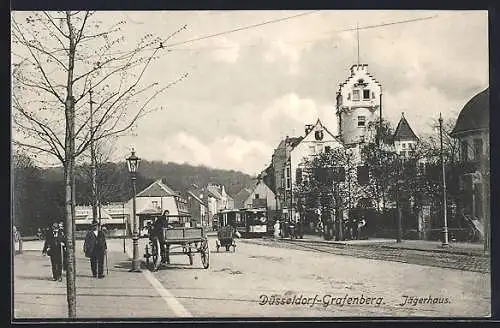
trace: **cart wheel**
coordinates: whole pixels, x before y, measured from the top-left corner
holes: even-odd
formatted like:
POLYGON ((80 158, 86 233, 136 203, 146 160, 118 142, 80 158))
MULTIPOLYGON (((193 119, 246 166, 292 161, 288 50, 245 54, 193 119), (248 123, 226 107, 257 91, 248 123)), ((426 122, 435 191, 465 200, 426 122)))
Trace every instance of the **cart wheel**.
POLYGON ((166 245, 165 246, 165 258, 166 264, 170 264, 170 259, 169 255, 170 245, 168 244, 166 245))
POLYGON ((208 269, 209 267, 209 261, 210 251, 208 245, 208 241, 206 240, 204 240, 201 245, 200 251, 201 259, 203 266, 204 269, 208 269))

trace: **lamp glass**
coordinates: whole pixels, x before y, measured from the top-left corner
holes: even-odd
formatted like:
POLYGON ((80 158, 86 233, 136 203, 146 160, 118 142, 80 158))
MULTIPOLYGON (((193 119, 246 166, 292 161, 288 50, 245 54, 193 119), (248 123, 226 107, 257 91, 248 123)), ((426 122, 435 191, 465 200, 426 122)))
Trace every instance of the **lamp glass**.
POLYGON ((131 156, 126 159, 127 161, 127 162, 129 173, 136 173, 139 165, 140 159, 135 155, 135 151, 133 149, 132 152, 131 156))

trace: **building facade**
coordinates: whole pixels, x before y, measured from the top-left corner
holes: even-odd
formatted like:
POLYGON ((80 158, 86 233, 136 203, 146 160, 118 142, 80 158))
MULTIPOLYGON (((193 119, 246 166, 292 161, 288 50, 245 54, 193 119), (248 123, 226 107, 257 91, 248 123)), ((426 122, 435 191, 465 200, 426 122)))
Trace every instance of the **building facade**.
POLYGON ((411 156, 415 151, 419 139, 412 129, 408 122, 404 116, 402 112, 402 116, 398 124, 393 136, 394 147, 394 151, 403 158, 407 158, 411 156))
POLYGON ((460 178, 459 176, 462 195, 458 211, 467 221, 472 223, 484 241, 489 244, 489 224, 491 215, 490 210, 491 199, 490 198, 490 163, 489 114, 490 110, 489 97, 489 87, 483 91, 471 98, 462 109, 458 117, 454 128, 450 135, 454 138, 458 140, 460 149, 459 158, 461 166, 464 168, 460 178))
MULTIPOLYGON (((152 221, 156 217, 161 215, 167 210, 169 211, 168 220, 175 225, 186 226, 190 226, 191 216, 188 206, 187 200, 180 195, 180 193, 173 190, 167 185, 165 179, 158 179, 136 195, 136 214, 139 220, 139 229, 143 229, 148 221, 152 221)), ((127 203, 127 208, 129 209, 130 217, 132 217, 132 203, 133 199, 130 199, 127 203)), ((129 222, 129 226, 131 226, 132 222, 129 222)))
POLYGON ((276 210, 276 198, 274 193, 266 184, 263 180, 259 179, 245 200, 243 204, 243 208, 265 208, 269 211, 273 211, 276 210))
POLYGON ((336 112, 338 123, 339 139, 346 145, 357 144, 365 142, 374 142, 375 134, 375 127, 377 122, 381 116, 382 87, 380 83, 369 73, 367 64, 351 65, 350 71, 350 75, 344 82, 339 85, 336 101, 336 112))

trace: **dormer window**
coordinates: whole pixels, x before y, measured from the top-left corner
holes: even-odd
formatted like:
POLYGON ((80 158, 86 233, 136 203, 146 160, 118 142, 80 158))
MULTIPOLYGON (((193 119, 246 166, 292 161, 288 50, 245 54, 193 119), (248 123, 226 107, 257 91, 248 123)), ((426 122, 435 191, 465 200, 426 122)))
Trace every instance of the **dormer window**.
POLYGON ((366 89, 364 90, 363 91, 363 99, 365 100, 369 100, 370 98, 370 90, 366 89))
POLYGON ((359 101, 360 99, 360 90, 353 90, 353 100, 355 101, 359 101))

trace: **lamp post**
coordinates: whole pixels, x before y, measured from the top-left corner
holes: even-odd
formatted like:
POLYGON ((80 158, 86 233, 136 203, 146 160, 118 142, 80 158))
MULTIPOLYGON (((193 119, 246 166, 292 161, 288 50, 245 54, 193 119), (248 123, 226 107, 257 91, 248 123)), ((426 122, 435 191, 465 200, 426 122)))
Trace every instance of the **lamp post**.
POLYGON ((443 229, 443 239, 442 246, 445 247, 449 246, 448 239, 447 213, 447 205, 446 186, 445 163, 444 165, 443 147, 442 128, 443 120, 440 112, 439 122, 440 140, 440 155, 442 171, 442 181, 443 203, 443 216, 444 220, 443 229))
POLYGON ((396 197, 397 219, 397 235, 396 242, 401 244, 403 232, 402 231, 402 223, 401 206, 400 187, 403 183, 404 182, 401 177, 402 165, 402 161, 398 154, 396 154, 397 177, 396 188, 396 197))
POLYGON ((127 158, 128 170, 130 174, 132 182, 133 188, 133 213, 132 211, 133 219, 133 250, 132 269, 128 272, 140 272, 140 265, 138 245, 138 225, 139 225, 136 214, 136 175, 140 159, 135 155, 134 149, 132 149, 131 156, 127 158))

